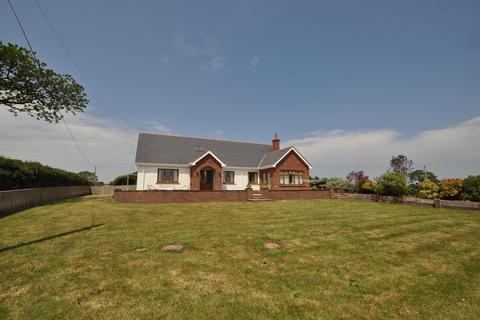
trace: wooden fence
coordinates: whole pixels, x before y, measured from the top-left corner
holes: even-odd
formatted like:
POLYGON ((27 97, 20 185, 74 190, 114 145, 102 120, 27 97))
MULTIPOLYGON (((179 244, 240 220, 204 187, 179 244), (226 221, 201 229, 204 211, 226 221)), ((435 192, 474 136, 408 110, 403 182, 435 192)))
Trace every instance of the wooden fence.
POLYGON ((24 189, 4 191, 0 191, 0 217, 35 206, 64 199, 79 197, 91 194, 90 186, 67 186, 65 187, 54 187, 38 188, 24 189))

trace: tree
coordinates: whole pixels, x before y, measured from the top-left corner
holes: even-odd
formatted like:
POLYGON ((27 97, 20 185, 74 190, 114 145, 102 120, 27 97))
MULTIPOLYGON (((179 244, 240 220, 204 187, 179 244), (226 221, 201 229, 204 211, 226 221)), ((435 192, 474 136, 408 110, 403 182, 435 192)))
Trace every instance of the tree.
POLYGON ((437 177, 434 173, 433 173, 429 171, 423 170, 415 170, 409 174, 409 179, 411 183, 418 184, 426 180, 433 181, 431 182, 438 183, 439 181, 437 177))
POLYGON ((358 170, 360 171, 353 171, 348 174, 346 178, 348 181, 354 185, 355 191, 359 192, 360 191, 362 186, 369 178, 368 176, 364 175, 364 171, 362 170, 358 170))
POLYGON ((128 183, 128 185, 136 185, 137 177, 137 172, 135 172, 133 173, 119 176, 110 182, 110 185, 127 185, 127 181, 128 183))
POLYGON ((63 113, 68 113, 76 114, 84 111, 88 102, 83 87, 74 80, 70 75, 64 74, 65 75, 58 74, 51 69, 48 69, 46 64, 37 59, 34 54, 26 49, 10 43, 5 45, 0 41, 0 105, 6 106, 9 111, 16 115, 20 113, 25 113, 39 120, 44 120, 50 122, 57 122, 63 118, 63 113))
POLYGON ((466 200, 479 201, 480 201, 480 175, 476 175, 478 176, 469 176, 463 180, 463 196, 466 200))
POLYGON ((87 171, 80 171, 82 172, 78 172, 78 175, 87 180, 92 184, 95 185, 96 183, 97 185, 98 179, 97 175, 93 172, 87 171))
POLYGON ((404 177, 398 174, 390 172, 386 172, 376 179, 377 185, 377 192, 382 195, 395 196, 404 196, 407 192, 407 185, 406 181, 404 177))
POLYGON ((390 161, 390 166, 392 170, 392 172, 403 177, 405 179, 407 179, 410 173, 412 172, 413 168, 413 161, 408 159, 405 155, 399 154, 401 155, 393 156, 392 157, 390 161))

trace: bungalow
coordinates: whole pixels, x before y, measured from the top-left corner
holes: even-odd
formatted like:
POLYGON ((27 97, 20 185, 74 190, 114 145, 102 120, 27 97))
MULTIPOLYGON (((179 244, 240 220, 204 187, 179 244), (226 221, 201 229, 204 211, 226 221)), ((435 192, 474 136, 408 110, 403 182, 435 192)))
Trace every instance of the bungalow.
POLYGON ((269 189, 274 190, 304 190, 309 188, 309 171, 312 167, 296 148, 292 146, 280 149, 280 141, 276 133, 271 144, 262 144, 187 137, 147 133, 140 133, 139 135, 135 161, 138 169, 137 184, 136 190, 244 190, 248 184, 255 190, 269 189))

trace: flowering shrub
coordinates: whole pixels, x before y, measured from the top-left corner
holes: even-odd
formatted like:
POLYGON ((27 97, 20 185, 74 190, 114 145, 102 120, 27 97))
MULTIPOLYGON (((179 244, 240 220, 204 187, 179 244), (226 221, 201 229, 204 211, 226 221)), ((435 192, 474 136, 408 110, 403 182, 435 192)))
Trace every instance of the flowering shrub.
POLYGON ((360 190, 363 193, 371 194, 373 193, 377 193, 378 187, 376 182, 371 180, 367 180, 361 185, 360 190))
POLYGON ((455 199, 459 198, 463 185, 463 179, 455 178, 448 178, 440 181, 438 185, 440 190, 439 194, 440 198, 445 199, 455 199))
POLYGON ((434 199, 439 197, 439 186, 435 183, 429 180, 424 180, 424 181, 420 183, 420 187, 419 194, 421 198, 428 199, 434 199))

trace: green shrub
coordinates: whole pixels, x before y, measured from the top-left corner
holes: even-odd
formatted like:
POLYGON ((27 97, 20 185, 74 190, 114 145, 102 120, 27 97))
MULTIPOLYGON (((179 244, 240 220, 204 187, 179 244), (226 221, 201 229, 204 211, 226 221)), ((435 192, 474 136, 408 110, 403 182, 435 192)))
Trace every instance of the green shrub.
POLYGON ((480 201, 480 175, 476 175, 478 176, 469 176, 463 180, 463 195, 462 193, 464 199, 474 201, 480 201))
POLYGON ((394 196, 404 196, 407 192, 407 184, 405 178, 397 174, 390 172, 386 172, 376 179, 377 186, 378 186, 377 190, 379 194, 383 195, 394 196))
POLYGON ((43 165, 37 162, 16 160, 0 156, 0 190, 6 190, 30 188, 42 187, 65 186, 73 186, 90 185, 89 181, 75 173, 43 165))
POLYGON ((136 185, 137 177, 137 172, 132 173, 127 175, 124 175, 117 177, 112 181, 111 180, 110 185, 127 185, 127 181, 128 181, 128 185, 136 185))
POLYGON ((325 184, 325 188, 328 189, 340 188, 344 189, 348 191, 352 191, 354 189, 354 185, 348 181, 342 178, 338 177, 335 177, 331 178, 327 178, 325 184))
POLYGON ((435 182, 428 180, 424 180, 424 181, 420 183, 420 187, 419 194, 420 197, 426 199, 435 199, 439 197, 439 192, 440 188, 439 187, 435 182))

